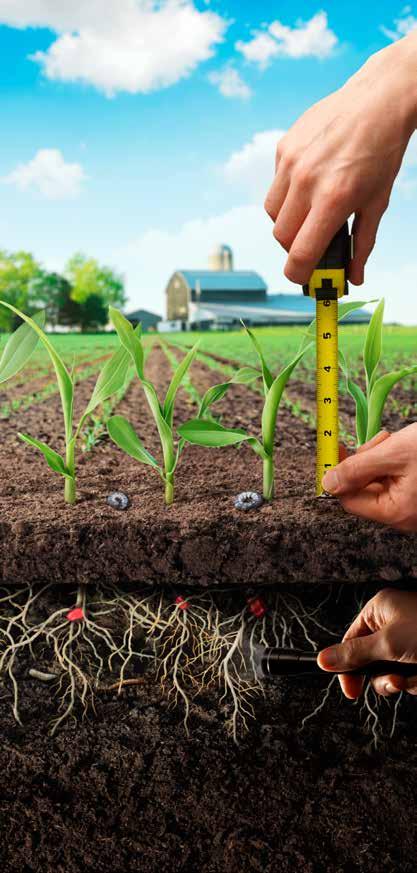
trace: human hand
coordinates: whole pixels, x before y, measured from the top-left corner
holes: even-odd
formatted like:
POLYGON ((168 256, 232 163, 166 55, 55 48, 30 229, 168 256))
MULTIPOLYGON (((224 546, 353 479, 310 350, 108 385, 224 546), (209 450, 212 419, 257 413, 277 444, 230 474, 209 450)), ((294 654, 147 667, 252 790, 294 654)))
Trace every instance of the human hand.
POLYGON ((312 107, 301 117, 277 144, 276 175, 265 202, 265 209, 274 222, 274 236, 289 253, 284 272, 288 279, 299 284, 306 283, 334 235, 349 217, 354 214, 354 255, 348 276, 353 284, 360 285, 364 280, 364 267, 373 247, 380 220, 389 203, 390 193, 411 134, 417 125, 415 87, 417 83, 417 37, 415 33, 377 53, 340 89, 312 107))
POLYGON ((338 497, 345 510, 356 515, 382 523, 403 531, 417 531, 417 421, 393 434, 383 431, 325 474, 323 478, 323 487, 332 495, 338 497))
MULTIPOLYGON (((411 694, 417 694, 417 593, 384 589, 371 599, 363 608, 346 633, 341 644, 324 649, 318 656, 318 664, 323 670, 335 672, 339 670, 356 670, 378 660, 387 660, 416 664, 416 676, 404 677, 395 674, 375 677, 371 681, 376 693, 387 696, 404 690, 411 694)), ((344 695, 351 699, 359 697, 362 692, 364 680, 361 676, 339 675, 340 682, 344 695)))

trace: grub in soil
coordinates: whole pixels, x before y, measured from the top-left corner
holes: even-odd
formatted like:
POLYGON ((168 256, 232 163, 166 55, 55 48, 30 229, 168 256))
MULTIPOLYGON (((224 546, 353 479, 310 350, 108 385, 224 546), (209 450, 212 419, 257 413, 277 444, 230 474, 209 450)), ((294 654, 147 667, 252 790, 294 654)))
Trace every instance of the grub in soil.
POLYGON ((249 491, 245 491, 238 495, 234 502, 235 508, 242 511, 247 511, 257 509, 262 505, 264 501, 262 495, 257 492, 249 491))
POLYGON ((130 503, 128 496, 120 491, 116 491, 107 496, 107 501, 108 505, 115 509, 122 511, 126 510, 129 507, 130 503))
MULTIPOLYGON (((19 443, 16 434, 19 428, 49 442, 58 451, 62 449, 62 426, 57 397, 4 421, 0 451, 0 484, 2 500, 0 580, 10 585, 54 579, 62 583, 118 582, 181 583, 198 586, 286 584, 290 582, 364 582, 386 578, 391 573, 414 578, 417 572, 417 539, 347 515, 336 501, 318 501, 314 494, 315 434, 285 408, 279 412, 277 434, 277 498, 254 513, 235 512, 232 499, 250 483, 255 490, 262 491, 262 464, 248 447, 206 450, 190 446, 184 451, 176 476, 176 503, 166 508, 160 481, 153 471, 129 458, 109 442, 98 445, 92 454, 79 457, 79 501, 72 508, 64 505, 61 478, 50 473, 40 455, 19 443), (129 513, 116 513, 104 500, 116 488, 131 496, 129 513)), ((259 427, 262 399, 245 387, 236 385, 226 400, 216 404, 215 414, 231 427, 244 427, 256 434, 259 427)), ((150 451, 156 450, 157 436, 139 384, 135 381, 117 411, 127 416, 150 451)), ((164 353, 156 347, 149 357, 149 376, 161 392, 167 388, 170 373, 164 353)), ((196 361, 191 375, 199 392, 216 381, 216 373, 196 361)), ((193 416, 193 407, 183 389, 177 401, 177 423, 193 416)), ((91 391, 92 379, 78 385, 77 404, 81 406, 91 391)))

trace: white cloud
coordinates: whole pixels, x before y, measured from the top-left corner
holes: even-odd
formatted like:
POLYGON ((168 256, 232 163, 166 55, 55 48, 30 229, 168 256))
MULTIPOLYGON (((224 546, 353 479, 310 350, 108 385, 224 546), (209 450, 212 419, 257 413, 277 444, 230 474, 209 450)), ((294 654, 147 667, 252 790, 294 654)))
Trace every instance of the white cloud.
POLYGON ((256 33, 250 42, 237 41, 235 48, 242 53, 247 61, 259 64, 262 69, 266 68, 271 60, 276 57, 279 52, 277 42, 267 33, 256 33))
POLYGON ((47 199, 54 200, 73 199, 79 196, 83 182, 87 177, 81 165, 77 163, 66 163, 61 152, 56 149, 40 149, 28 163, 19 165, 1 180, 3 183, 14 185, 19 191, 33 190, 40 194, 47 199))
POLYGON ((417 28, 417 20, 412 13, 412 6, 406 6, 402 11, 400 18, 394 20, 395 29, 390 29, 383 26, 380 28, 387 38, 393 41, 395 41, 408 34, 417 28))
POLYGON ((208 77, 209 81, 218 87, 219 91, 224 97, 229 98, 248 99, 252 94, 250 87, 244 81, 237 70, 231 66, 227 66, 221 70, 210 73, 208 77))
POLYGON ((247 42, 241 41, 236 42, 236 49, 241 52, 248 61, 258 64, 261 68, 265 68, 275 57, 287 57, 295 59, 307 57, 325 58, 329 56, 338 42, 338 38, 328 26, 328 20, 326 12, 319 12, 306 22, 298 20, 294 28, 289 27, 276 20, 269 25, 267 31, 258 31, 253 33, 253 39, 247 42))
POLYGON ((132 306, 141 306, 165 314, 165 301, 164 290, 171 274, 179 268, 207 268, 210 251, 220 242, 225 242, 233 247, 236 269, 256 269, 272 282, 271 291, 286 283, 281 280, 282 275, 283 257, 276 242, 272 236, 270 222, 261 205, 245 205, 232 208, 223 213, 204 219, 194 219, 186 222, 175 231, 150 229, 129 243, 123 250, 113 253, 113 259, 120 262, 127 277, 127 288, 132 306))
POLYGON ((37 0, 0 0, 0 23, 16 27, 46 27, 56 32, 57 38, 46 51, 38 51, 31 58, 42 67, 47 78, 55 80, 88 83, 111 97, 120 90, 130 93, 144 93, 173 84, 193 71, 197 65, 213 55, 215 45, 221 41, 227 25, 225 20, 211 10, 199 11, 192 0, 106 0, 104 9, 103 0, 37 0))
POLYGON ((276 147, 278 142, 286 132, 279 129, 272 129, 255 133, 252 139, 231 155, 221 168, 224 178, 237 189, 259 203, 263 202, 274 176, 276 147))

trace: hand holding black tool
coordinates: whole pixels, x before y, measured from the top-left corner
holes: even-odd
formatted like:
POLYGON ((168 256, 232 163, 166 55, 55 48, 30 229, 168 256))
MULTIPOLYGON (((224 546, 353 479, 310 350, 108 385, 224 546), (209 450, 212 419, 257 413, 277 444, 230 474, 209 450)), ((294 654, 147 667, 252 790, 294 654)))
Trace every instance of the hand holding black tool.
MULTIPOLYGON (((256 647, 254 661, 256 672, 259 678, 275 678, 289 676, 331 676, 332 674, 321 669, 317 662, 318 652, 300 650, 288 648, 270 648, 256 647)), ((347 674, 363 676, 370 678, 383 675, 393 674, 407 677, 416 675, 417 667, 416 663, 407 663, 392 661, 375 661, 358 670, 345 670, 340 672, 347 674)))

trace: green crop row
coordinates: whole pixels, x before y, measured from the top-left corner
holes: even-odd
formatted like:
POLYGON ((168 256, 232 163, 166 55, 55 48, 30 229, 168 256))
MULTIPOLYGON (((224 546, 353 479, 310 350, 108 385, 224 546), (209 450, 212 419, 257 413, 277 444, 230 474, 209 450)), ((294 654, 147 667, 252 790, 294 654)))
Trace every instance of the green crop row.
MULTIPOLYGON (((171 341, 187 347, 199 340, 199 351, 217 355, 223 358, 241 363, 257 364, 255 350, 248 349, 243 328, 232 332, 219 332, 211 331, 175 334, 168 335, 171 341)), ((278 326, 257 329, 256 334, 261 341, 266 361, 271 368, 276 368, 295 355, 304 332, 302 327, 278 326)), ((417 345, 417 328, 392 325, 384 325, 384 365, 387 371, 407 366, 415 356, 417 345)), ((367 331, 366 325, 340 325, 339 334, 339 344, 354 377, 360 372, 363 347, 367 331)), ((300 371, 310 382, 314 382, 315 372, 314 349, 304 357, 300 371)))
MULTIPOLYGON (((0 405, 0 419, 8 418, 13 413, 19 411, 25 411, 35 404, 38 404, 43 402, 59 392, 59 388, 55 380, 49 382, 37 391, 33 391, 19 397, 6 401, 0 405)), ((97 373, 100 368, 100 363, 98 362, 83 368, 81 367, 74 370, 74 384, 84 381, 97 373)))

